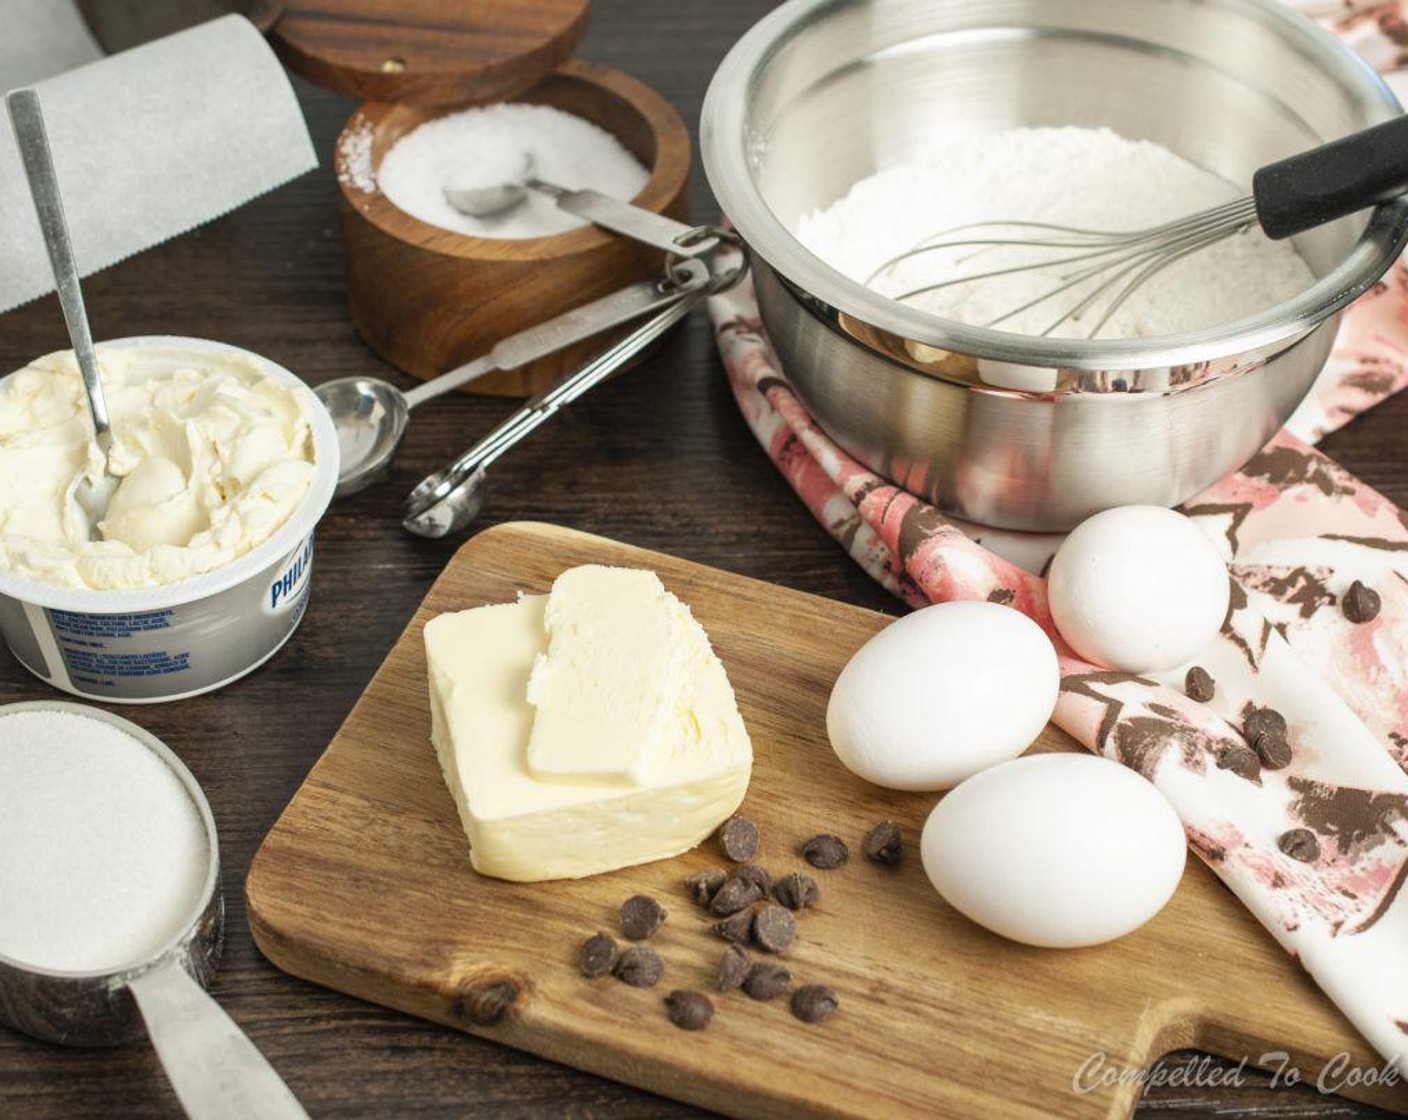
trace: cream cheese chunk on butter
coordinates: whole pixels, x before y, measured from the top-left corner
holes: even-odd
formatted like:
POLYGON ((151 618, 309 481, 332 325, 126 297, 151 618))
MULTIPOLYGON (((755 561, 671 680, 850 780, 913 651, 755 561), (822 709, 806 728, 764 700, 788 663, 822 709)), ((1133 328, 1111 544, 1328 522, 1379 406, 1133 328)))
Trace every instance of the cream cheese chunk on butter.
POLYGON ((548 647, 536 660, 526 696, 536 712, 528 747, 528 765, 534 776, 548 780, 576 779, 630 785, 640 785, 680 751, 708 750, 711 742, 726 742, 731 729, 723 724, 737 713, 731 696, 702 698, 699 686, 718 665, 705 634, 685 605, 665 589, 652 571, 586 565, 564 572, 554 583, 545 614, 548 647), (705 735, 696 720, 701 717, 716 725, 705 735))
POLYGON ((712 652, 702 627, 670 596, 689 624, 647 625, 631 636, 616 625, 623 618, 639 618, 639 597, 653 597, 660 584, 650 572, 650 580, 601 574, 625 570, 584 568, 563 574, 549 596, 526 596, 512 603, 441 615, 425 626, 434 747, 470 843, 471 863, 479 873, 520 882, 582 877, 679 854, 697 845, 739 806, 747 789, 753 759, 750 743, 723 666, 712 652), (608 673, 571 657, 554 662, 555 622, 589 629, 573 638, 575 654, 604 647, 617 662, 608 673), (530 766, 530 743, 570 773, 548 776, 530 766), (622 701, 618 686, 627 678, 651 693, 622 701), (570 711, 594 732, 590 738, 558 717, 570 711), (576 744, 597 743, 604 761, 585 757, 576 744), (541 728, 545 707, 562 705, 541 728), (676 663, 667 674, 654 672, 661 662, 676 663), (622 735, 609 734, 616 719, 622 735))

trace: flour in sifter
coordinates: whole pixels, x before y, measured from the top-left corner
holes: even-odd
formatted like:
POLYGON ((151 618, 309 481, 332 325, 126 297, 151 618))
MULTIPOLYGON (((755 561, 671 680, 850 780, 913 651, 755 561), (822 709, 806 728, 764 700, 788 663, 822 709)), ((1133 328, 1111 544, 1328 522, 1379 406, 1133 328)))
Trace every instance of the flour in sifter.
MULTIPOLYGON (((936 149, 920 161, 895 165, 859 182, 828 208, 801 218, 796 236, 824 261, 862 282, 885 260, 911 248, 930 235, 965 224, 999 219, 1046 222, 1098 230, 1129 231, 1153 226, 1233 199, 1246 192, 1152 142, 1124 139, 1108 129, 1064 128, 1006 130, 960 139, 936 149)), ((1100 338, 1145 338, 1196 331, 1263 311, 1309 287, 1316 277, 1289 242, 1274 242, 1254 228, 1177 261, 1143 285, 1100 330, 1100 338)), ((943 317, 981 326, 1059 285, 1056 271, 1024 272, 941 289, 905 302, 943 317)), ((927 254, 905 261, 872 281, 876 290, 892 295, 978 270, 1040 259, 1050 250, 1022 250, 1023 257, 1002 256, 1016 251, 1001 248, 960 265, 951 251, 927 254)), ((1040 306, 1010 319, 998 329, 1037 335, 1074 300, 1040 306)), ((1093 323, 1066 322, 1055 335, 1086 338, 1093 323)), ((996 236, 1031 236, 1031 232, 1004 230, 996 236)))

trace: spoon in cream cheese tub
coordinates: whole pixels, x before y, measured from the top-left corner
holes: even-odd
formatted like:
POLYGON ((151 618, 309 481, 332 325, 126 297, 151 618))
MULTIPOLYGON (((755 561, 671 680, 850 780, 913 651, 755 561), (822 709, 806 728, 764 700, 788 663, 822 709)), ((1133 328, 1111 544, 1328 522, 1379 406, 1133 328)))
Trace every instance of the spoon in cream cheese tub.
POLYGON ((88 517, 92 538, 101 538, 99 526, 119 481, 109 470, 109 455, 113 440, 110 421, 76 265, 38 95, 34 89, 11 90, 6 100, 38 219, 45 240, 59 298, 76 360, 81 372, 98 450, 102 456, 103 474, 99 479, 87 474, 77 482, 73 496, 88 517))

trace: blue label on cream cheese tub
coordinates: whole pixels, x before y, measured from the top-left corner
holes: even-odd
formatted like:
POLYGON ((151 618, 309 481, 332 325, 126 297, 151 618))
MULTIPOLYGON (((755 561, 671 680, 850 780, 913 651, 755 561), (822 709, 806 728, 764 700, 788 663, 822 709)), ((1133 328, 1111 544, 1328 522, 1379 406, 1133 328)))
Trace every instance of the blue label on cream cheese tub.
POLYGON ((247 579, 201 599, 147 611, 91 613, 49 609, 0 597, 0 637, 26 667, 61 690, 104 700, 141 703, 180 698, 216 688, 245 674, 269 658, 290 636, 305 614, 311 588, 314 550, 311 534, 286 554, 247 579))
POLYGON ((269 586, 268 593, 264 604, 266 613, 277 614, 293 611, 301 615, 306 603, 313 556, 313 540, 310 536, 300 549, 291 555, 283 569, 269 586))
POLYGON ((187 672, 190 667, 190 651, 169 649, 161 634, 172 629, 173 609, 117 614, 93 614, 55 610, 48 612, 54 640, 62 656, 70 679, 74 684, 91 688, 111 688, 115 678, 161 677, 187 672))

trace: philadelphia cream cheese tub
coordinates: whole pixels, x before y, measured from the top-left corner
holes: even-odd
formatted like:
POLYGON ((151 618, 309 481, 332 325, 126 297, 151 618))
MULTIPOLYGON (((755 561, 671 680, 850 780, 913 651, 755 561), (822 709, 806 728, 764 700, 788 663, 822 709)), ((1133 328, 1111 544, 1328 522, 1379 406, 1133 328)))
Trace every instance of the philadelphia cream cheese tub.
POLYGON ((251 351, 207 340, 160 336, 122 339, 100 344, 99 354, 125 348, 217 353, 241 357, 265 376, 291 389, 304 404, 312 437, 314 475, 308 490, 290 517, 264 541, 225 564, 186 580, 125 590, 102 590, 46 584, 0 567, 0 636, 18 661, 33 674, 62 691, 103 702, 151 703, 180 699, 216 689, 254 670, 280 649, 300 623, 307 607, 313 563, 315 527, 332 500, 339 468, 338 444, 328 413, 309 388, 291 372, 251 351))

